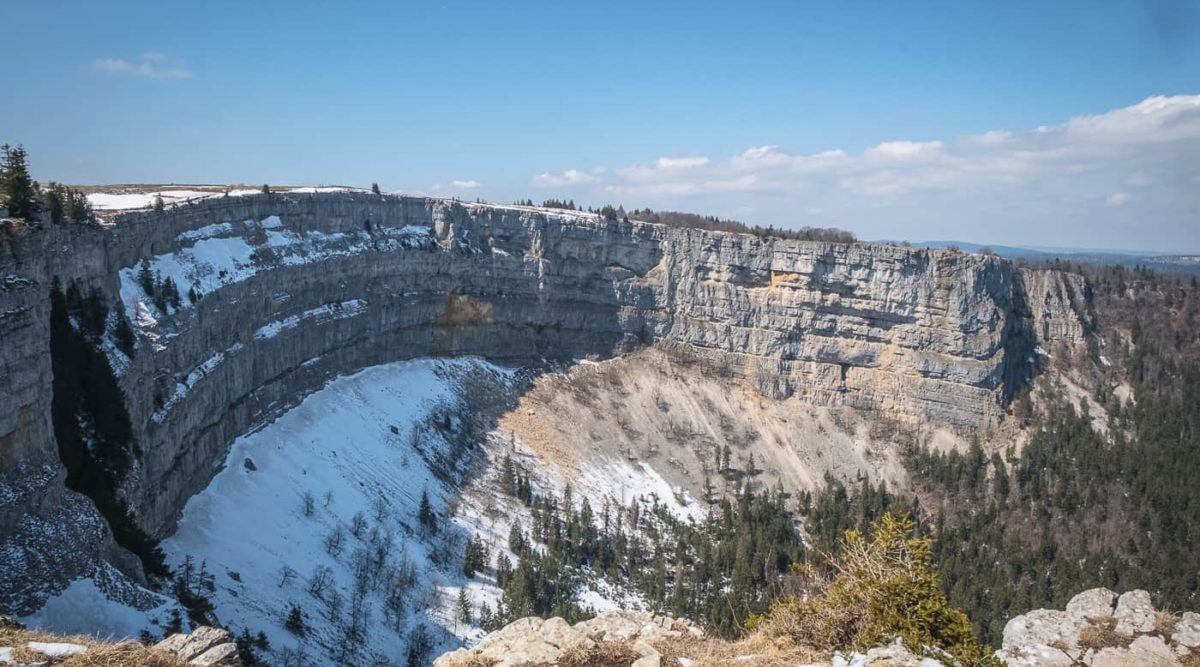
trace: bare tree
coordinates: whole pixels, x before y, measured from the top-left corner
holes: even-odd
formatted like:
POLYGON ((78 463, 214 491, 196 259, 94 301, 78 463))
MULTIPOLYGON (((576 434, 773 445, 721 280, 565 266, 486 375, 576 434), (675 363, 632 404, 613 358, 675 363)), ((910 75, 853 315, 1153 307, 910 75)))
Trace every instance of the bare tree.
POLYGON ((388 517, 390 513, 390 506, 386 499, 383 495, 379 495, 374 498, 373 504, 374 518, 377 523, 383 523, 388 517))
POLYGON ((305 491, 302 496, 302 509, 305 517, 312 517, 315 510, 315 499, 313 495, 310 491, 305 491))
POLYGON ((324 546, 328 554, 336 558, 340 556, 344 546, 344 531, 340 524, 324 538, 324 546))
POLYGON ((362 512, 357 512, 352 518, 350 526, 350 533, 357 539, 362 539, 367 523, 365 518, 362 512))
POLYGON ((280 570, 280 577, 278 587, 282 588, 296 576, 296 571, 288 565, 283 565, 280 570))
POLYGON ((326 615, 329 621, 333 623, 339 623, 342 617, 343 597, 342 593, 335 588, 331 588, 328 592, 324 599, 326 606, 326 615))
POLYGON ((324 599, 332 584, 332 570, 328 566, 322 565, 318 565, 314 570, 313 575, 309 578, 308 585, 308 592, 314 597, 320 600, 324 599))

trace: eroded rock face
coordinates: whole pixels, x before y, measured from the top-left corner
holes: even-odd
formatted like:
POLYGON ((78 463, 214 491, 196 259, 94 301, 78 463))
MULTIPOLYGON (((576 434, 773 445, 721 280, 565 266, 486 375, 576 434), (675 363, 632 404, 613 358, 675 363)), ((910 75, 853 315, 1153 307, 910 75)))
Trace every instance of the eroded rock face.
MULTIPOLYGON (((334 375, 381 363, 432 355, 478 355, 500 362, 524 363, 546 358, 610 357, 648 344, 744 378, 766 395, 887 412, 888 416, 973 430, 997 422, 1005 400, 1030 376, 1037 346, 1079 343, 1087 332, 1087 290, 1082 278, 1059 272, 1019 270, 999 258, 883 245, 791 241, 609 220, 586 214, 349 193, 216 198, 164 212, 122 215, 111 228, 8 226, 0 234, 0 356, 5 365, 0 406, 0 534, 11 535, 29 516, 57 518, 69 504, 49 423, 48 292, 51 278, 103 290, 138 328, 138 349, 131 359, 113 357, 134 430, 138 453, 122 492, 136 519, 154 537, 167 536, 187 499, 206 485, 234 438, 286 409, 334 375), (179 275, 180 308, 159 308, 135 279, 143 259, 156 271, 179 275)), ((63 536, 73 553, 92 555, 111 550, 106 530, 99 540, 63 536)), ((0 583, 0 610, 28 604, 28 594, 0 583)), ((0 581, 26 578, 0 564, 0 581)))
POLYGON ((45 246, 59 238, 58 232, 0 219, 0 612, 18 615, 30 613, 72 579, 96 574, 101 557, 120 563, 136 575, 138 565, 114 544, 107 525, 88 498, 64 488, 65 471, 59 460, 51 425, 52 376, 49 351, 49 293, 53 272, 46 259, 45 246))
POLYGON ((1002 648, 996 655, 1010 667, 1089 665, 1095 667, 1175 667, 1200 658, 1196 640, 1200 635, 1200 616, 1190 612, 1177 616, 1156 611, 1148 593, 1140 590, 1130 591, 1118 596, 1108 589, 1100 588, 1080 593, 1069 602, 1065 611, 1039 609, 1009 620, 1005 627, 1002 648))

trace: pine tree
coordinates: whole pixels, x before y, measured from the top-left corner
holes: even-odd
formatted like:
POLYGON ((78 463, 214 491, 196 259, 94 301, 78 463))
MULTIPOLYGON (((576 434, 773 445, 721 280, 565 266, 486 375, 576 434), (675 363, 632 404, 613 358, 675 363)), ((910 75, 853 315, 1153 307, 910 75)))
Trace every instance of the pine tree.
POLYGON ((292 604, 288 615, 285 621, 285 628, 289 631, 298 636, 304 636, 307 631, 303 613, 300 607, 296 604, 292 604))
POLYGON ((12 147, 5 143, 0 149, 3 154, 0 160, 0 194, 5 195, 10 216, 16 218, 32 219, 38 212, 37 188, 29 174, 27 153, 22 146, 12 147))
POLYGON ((155 291, 155 279, 148 259, 144 258, 141 261, 139 271, 137 277, 138 282, 144 292, 148 297, 153 298, 155 291))
POLYGON ((506 454, 502 463, 501 486, 502 491, 507 494, 513 496, 517 496, 517 477, 513 461, 511 455, 506 454))
POLYGON ((379 186, 378 183, 372 183, 371 190, 373 194, 377 195, 381 195, 381 191, 379 186))
POLYGON ((57 183, 51 182, 43 194, 43 207, 48 212, 51 222, 55 224, 62 224, 65 212, 65 205, 63 199, 63 194, 60 187, 57 183))
POLYGON ((90 203, 82 192, 74 189, 66 188, 64 200, 66 205, 66 213, 72 222, 80 223, 89 222, 94 222, 95 217, 90 203))
POLYGON ((472 624, 472 617, 471 604, 467 596, 465 587, 460 588, 457 605, 457 621, 466 624, 472 624))
POLYGON ((164 627, 164 634, 168 637, 174 634, 182 633, 183 629, 183 623, 182 616, 178 608, 171 609, 169 619, 164 627))
POLYGON ((268 184, 263 184, 262 188, 261 189, 262 194, 269 195, 272 193, 268 184))
POLYGON ((161 196, 156 194, 153 201, 153 211, 159 213, 163 212, 165 207, 164 202, 161 196))
POLYGON ((477 572, 485 567, 486 563, 486 556, 485 552, 486 548, 481 539, 477 536, 474 536, 467 542, 462 563, 462 570, 464 575, 469 578, 473 578, 477 572))
POLYGON ((433 510, 426 491, 423 490, 420 502, 418 516, 419 523, 425 530, 431 534, 436 534, 438 529, 436 513, 433 510))
POLYGON ((128 356, 132 357, 135 350, 136 338, 128 319, 123 313, 118 312, 116 319, 116 323, 114 334, 118 348, 128 356))

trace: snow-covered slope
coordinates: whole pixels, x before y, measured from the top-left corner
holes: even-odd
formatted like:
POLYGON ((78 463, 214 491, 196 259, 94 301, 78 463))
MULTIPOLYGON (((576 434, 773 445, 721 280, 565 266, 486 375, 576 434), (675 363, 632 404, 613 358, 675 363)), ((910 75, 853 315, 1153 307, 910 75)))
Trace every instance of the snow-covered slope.
POLYGON ((410 633, 423 624, 440 646, 456 646, 452 607, 463 579, 458 567, 467 532, 449 520, 449 509, 472 454, 464 446, 462 386, 467 377, 503 384, 510 373, 475 359, 411 361, 375 367, 333 381, 274 422, 234 442, 223 469, 203 492, 189 500, 175 535, 163 543, 170 562, 178 571, 188 558, 211 574, 215 585, 211 597, 222 624, 265 632, 277 657, 304 655, 320 664, 370 664, 375 656, 392 660, 405 654, 410 633), (437 515, 436 535, 421 526, 418 515, 423 492, 437 515), (303 610, 307 630, 302 637, 284 627, 293 605, 303 610))

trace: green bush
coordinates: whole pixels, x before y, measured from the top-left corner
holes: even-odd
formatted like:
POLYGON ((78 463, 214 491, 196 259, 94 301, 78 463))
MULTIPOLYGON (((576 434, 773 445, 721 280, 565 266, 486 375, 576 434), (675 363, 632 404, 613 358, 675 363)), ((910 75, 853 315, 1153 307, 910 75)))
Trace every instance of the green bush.
POLYGON ((832 577, 822 578, 809 565, 797 568, 813 594, 780 598, 763 617, 751 620, 753 628, 771 635, 788 636, 799 644, 823 650, 863 650, 901 639, 908 650, 938 658, 939 650, 947 652, 965 666, 992 667, 998 665, 989 647, 980 644, 973 635, 967 614, 948 605, 937 574, 931 567, 931 540, 915 536, 915 523, 906 517, 889 512, 872 524, 870 538, 857 529, 845 532, 836 554, 829 556, 832 577))

